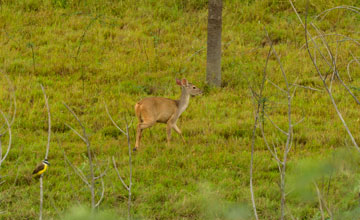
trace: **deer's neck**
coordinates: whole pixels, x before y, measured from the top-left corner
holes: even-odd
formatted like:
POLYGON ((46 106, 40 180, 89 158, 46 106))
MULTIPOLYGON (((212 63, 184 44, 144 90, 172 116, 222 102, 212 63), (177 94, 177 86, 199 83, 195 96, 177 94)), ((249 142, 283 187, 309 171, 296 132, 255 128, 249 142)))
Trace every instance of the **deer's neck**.
POLYGON ((182 92, 181 95, 180 100, 177 101, 179 101, 178 112, 178 116, 179 118, 181 114, 185 111, 188 106, 190 97, 190 94, 184 89, 186 88, 182 88, 182 92))

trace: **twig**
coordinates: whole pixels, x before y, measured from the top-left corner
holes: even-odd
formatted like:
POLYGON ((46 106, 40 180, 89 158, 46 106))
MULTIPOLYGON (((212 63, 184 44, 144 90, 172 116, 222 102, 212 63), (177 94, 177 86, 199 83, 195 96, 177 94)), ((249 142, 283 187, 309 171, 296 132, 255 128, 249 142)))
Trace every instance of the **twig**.
POLYGON ((112 157, 113 164, 117 174, 121 182, 128 192, 128 218, 129 220, 132 218, 131 215, 131 205, 132 207, 131 201, 132 191, 132 163, 131 148, 129 130, 129 126, 126 117, 124 117, 124 118, 126 125, 126 132, 123 131, 115 122, 110 115, 107 108, 106 103, 104 103, 108 116, 113 123, 116 128, 117 128, 126 135, 127 139, 128 148, 129 158, 129 184, 128 186, 122 178, 117 168, 116 163, 114 157, 112 157))
MULTIPOLYGON (((272 153, 273 156, 276 155, 276 157, 275 157, 278 162, 278 164, 280 172, 280 181, 281 201, 281 205, 280 210, 281 214, 280 218, 281 220, 285 219, 285 204, 286 200, 285 185, 286 169, 287 157, 290 150, 291 150, 293 137, 293 128, 291 116, 291 103, 292 99, 290 91, 290 85, 289 83, 282 64, 278 55, 275 49, 273 48, 272 47, 272 51, 275 56, 280 68, 286 87, 286 88, 285 92, 287 96, 288 108, 287 114, 288 118, 288 130, 286 133, 287 138, 283 152, 283 157, 281 162, 277 157, 277 155, 276 149, 274 146, 274 153, 272 153)), ((266 35, 269 41, 272 42, 270 38, 266 29, 265 28, 266 35)), ((264 133, 262 130, 263 136, 264 137, 265 137, 264 133)), ((270 148, 267 143, 268 149, 270 149, 270 148)), ((263 139, 266 140, 266 138, 263 139)))
POLYGON ((306 86, 299 85, 297 84, 292 83, 289 85, 291 85, 302 88, 311 90, 323 92, 323 90, 318 89, 306 86))
POLYGON ((84 183, 90 188, 91 188, 91 187, 90 183, 89 183, 84 175, 81 171, 82 170, 78 169, 70 162, 65 153, 65 151, 63 151, 64 158, 70 167, 74 170, 75 174, 77 174, 84 183))
POLYGON ((276 148, 273 149, 275 150, 271 150, 270 146, 267 140, 264 132, 263 127, 260 127, 264 141, 267 148, 272 155, 273 157, 277 162, 277 163, 282 164, 282 160, 281 162, 280 159, 278 157, 276 150, 276 148))
MULTIPOLYGON (((336 76, 342 85, 348 92, 353 98, 356 102, 358 104, 360 104, 360 102, 357 98, 346 85, 343 81, 338 72, 336 62, 336 56, 334 59, 334 55, 333 55, 329 46, 327 42, 323 36, 323 33, 317 28, 315 24, 311 24, 314 28, 320 35, 323 44, 328 52, 329 56, 331 60, 331 63, 326 60, 325 56, 322 56, 324 60, 332 70, 334 75, 336 76)), ((316 45, 316 44, 313 40, 314 45, 316 45)), ((331 91, 331 86, 329 90, 331 91)), ((318 48, 317 45, 316 48, 318 48)), ((320 51, 319 49, 318 51, 320 51)))
POLYGON ((114 167, 118 177, 125 188, 127 190, 129 190, 129 188, 125 182, 124 181, 119 172, 115 161, 115 160, 113 155, 112 159, 114 167))
POLYGON ((288 135, 288 133, 282 129, 277 125, 273 121, 267 114, 267 113, 264 112, 264 116, 270 121, 272 125, 276 128, 282 133, 286 135, 288 135))
POLYGON ((46 150, 45 159, 49 158, 48 157, 50 143, 51 135, 51 119, 50 108, 48 104, 48 99, 46 95, 45 90, 42 84, 40 84, 41 87, 43 92, 46 106, 48 115, 48 137, 47 141, 46 150))
POLYGON ((129 130, 128 123, 125 116, 126 127, 127 139, 128 146, 129 158, 129 171, 130 175, 129 180, 129 190, 128 207, 128 216, 129 220, 131 219, 131 206, 132 186, 132 165, 131 148, 130 141, 129 130))
POLYGON ((269 79, 267 78, 266 80, 271 84, 281 91, 282 92, 286 94, 287 93, 286 90, 283 89, 277 85, 269 79))
POLYGON ((348 64, 347 67, 347 71, 349 78, 350 81, 352 81, 352 79, 350 73, 350 65, 353 61, 357 61, 355 62, 360 65, 360 63, 358 59, 358 58, 355 57, 351 51, 349 51, 353 58, 348 64))
POLYGON ((323 19, 328 13, 329 12, 333 10, 339 9, 343 9, 352 11, 360 15, 360 9, 359 7, 344 5, 340 6, 339 6, 328 9, 319 14, 320 15, 315 16, 314 20, 315 20, 322 16, 321 20, 322 19, 323 19))
MULTIPOLYGON (((46 161, 48 157, 50 143, 51 131, 51 120, 50 109, 48 103, 48 99, 46 95, 44 87, 40 84, 44 97, 48 115, 48 136, 46 148, 45 159, 46 161)), ((40 207, 39 216, 39 220, 42 220, 43 201, 43 174, 41 174, 40 177, 40 207)))
MULTIPOLYGON (((15 118, 17 109, 16 100, 15 90, 14 86, 11 82, 11 81, 6 74, 3 74, 5 79, 6 79, 8 83, 11 88, 12 92, 12 96, 14 108, 12 116, 9 124, 10 124, 11 127, 14 122, 15 118)), ((5 133, 6 135, 7 130, 3 131, 5 132, 0 132, 0 137, 4 135, 5 133)), ((6 126, 6 122, 5 125, 4 123, 0 129, 1 130, 6 126)), ((9 114, 11 112, 12 106, 9 110, 9 114)))
POLYGON ((42 216, 43 202, 43 181, 42 174, 41 174, 39 182, 40 186, 40 205, 39 216, 39 220, 42 220, 42 216))
POLYGON ((95 180, 100 179, 101 179, 106 175, 107 171, 108 168, 106 168, 104 172, 99 175, 100 176, 95 177, 95 180))
MULTIPOLYGON (((264 106, 263 99, 263 91, 266 79, 266 72, 268 61, 270 57, 272 48, 272 44, 271 44, 267 57, 263 73, 263 77, 257 102, 257 107, 255 111, 255 116, 253 130, 252 134, 251 151, 250 172, 250 191, 252 203, 255 219, 258 220, 257 210, 256 208, 255 197, 253 187, 253 165, 254 151, 255 145, 256 131, 258 124, 260 109, 263 104, 264 106)), ((256 94, 252 88, 250 86, 250 88, 252 92, 254 100, 255 98, 256 94)))
MULTIPOLYGON (((9 122, 4 113, 0 110, 0 113, 4 119, 6 124, 8 128, 9 137, 9 141, 7 149, 4 156, 2 156, 2 152, 1 139, 0 141, 0 168, 2 163, 5 160, 8 155, 9 152, 11 148, 12 141, 12 137, 11 126, 9 122)), ((1 135, 0 137, 1 138, 1 135)))
POLYGON ((319 189, 315 181, 314 184, 316 189, 319 202, 319 207, 321 212, 322 218, 322 219, 326 219, 324 218, 324 214, 322 206, 323 204, 324 206, 327 211, 329 215, 331 220, 333 219, 333 216, 331 211, 326 204, 326 202, 319 189))
POLYGON ((325 219, 323 210, 322 205, 321 197, 319 188, 318 187, 316 183, 314 181, 314 183, 316 190, 319 203, 319 207, 321 215, 321 219, 323 220, 325 219))
MULTIPOLYGON (((311 35, 307 30, 307 15, 309 14, 306 14, 305 19, 305 26, 303 23, 294 6, 292 2, 292 0, 288 0, 291 4, 294 11, 298 17, 305 30, 306 46, 307 49, 309 54, 311 55, 310 52, 308 42, 308 36, 313 43, 315 47, 324 60, 333 71, 333 74, 335 74, 343 86, 354 99, 358 105, 360 102, 357 98, 345 84, 338 73, 336 65, 336 61, 333 56, 329 47, 324 37, 324 34, 312 23, 310 23, 319 34, 319 36, 328 52, 332 62, 330 63, 322 53, 311 35)), ((340 6, 329 9, 314 18, 316 19, 321 15, 335 9, 347 9, 355 12, 359 14, 360 14, 359 8, 351 6, 345 6, 340 6)), ((311 56, 314 65, 317 65, 315 59, 311 56)), ((318 71, 319 75, 320 74, 321 78, 323 78, 322 74, 318 71)), ((328 88, 327 91, 331 92, 331 89, 328 88)), ((354 42, 358 42, 355 39, 354 42)))
POLYGON ((78 117, 72 110, 71 108, 64 103, 63 103, 65 106, 70 112, 78 122, 78 123, 81 127, 83 132, 83 135, 81 135, 74 129, 72 129, 85 143, 87 147, 88 158, 89 162, 90 170, 90 176, 91 184, 90 182, 91 200, 91 207, 93 212, 96 207, 95 200, 95 180, 93 164, 91 152, 90 143, 88 136, 86 132, 85 128, 78 117))
POLYGON ((304 117, 297 122, 292 125, 295 126, 299 124, 304 121, 305 117, 304 117))
POLYGON ((100 198, 96 204, 95 203, 95 207, 98 207, 103 199, 104 197, 105 189, 104 182, 102 178, 102 175, 101 177, 102 191, 101 197, 100 198))
POLYGON ((347 73, 350 81, 353 81, 350 73, 350 64, 356 60, 354 59, 353 59, 350 61, 349 62, 347 65, 347 73))
MULTIPOLYGON (((357 9, 359 10, 359 8, 352 6, 339 6, 327 10, 317 16, 316 16, 314 20, 315 20, 322 14, 326 14, 330 11, 336 9, 343 9, 352 8, 356 13, 360 13, 354 9, 357 9)), ((324 36, 328 36, 332 35, 344 37, 346 40, 350 40, 357 44, 358 45, 360 45, 360 42, 355 39, 349 37, 341 34, 333 33, 329 33, 331 34, 327 34, 324 36)), ((292 1, 293 0, 289 0, 290 3, 294 11, 300 22, 303 27, 304 29, 305 27, 305 26, 296 9, 292 1)), ((313 38, 314 40, 321 36, 314 36, 313 38)), ((305 44, 299 49, 301 49, 307 45, 305 44)), ((311 37, 310 33, 308 33, 310 37, 311 37)))
POLYGON ((105 105, 106 112, 109 118, 113 124, 119 131, 125 135, 127 135, 126 132, 121 129, 112 118, 110 114, 109 113, 106 103, 104 101, 104 107, 105 105))
MULTIPOLYGON (((321 35, 324 36, 333 36, 342 37, 342 40, 338 40, 339 42, 343 42, 350 41, 357 45, 358 46, 360 46, 360 41, 359 41, 360 39, 355 39, 345 35, 336 33, 328 33, 326 34, 321 35)), ((314 40, 315 40, 321 37, 322 36, 317 35, 312 37, 313 39, 314 40)), ((304 43, 300 48, 300 50, 306 47, 306 43, 304 43)))
POLYGON ((76 134, 86 143, 87 139, 86 141, 86 138, 85 138, 73 128, 69 125, 67 123, 63 123, 69 128, 76 134))
POLYGON ((206 47, 201 47, 200 49, 196 51, 190 56, 186 59, 187 62, 191 60, 191 58, 195 56, 197 54, 206 49, 206 47))
POLYGON ((322 73, 314 60, 309 48, 308 40, 308 36, 309 36, 315 46, 317 47, 317 44, 313 40, 310 35, 308 35, 307 25, 308 7, 308 0, 307 3, 305 17, 305 23, 304 27, 305 35, 306 46, 308 53, 319 76, 323 83, 325 89, 328 94, 335 109, 347 132, 351 139, 353 144, 360 153, 360 149, 353 136, 344 119, 338 108, 336 103, 333 97, 332 93, 329 89, 325 81, 325 79, 322 73))

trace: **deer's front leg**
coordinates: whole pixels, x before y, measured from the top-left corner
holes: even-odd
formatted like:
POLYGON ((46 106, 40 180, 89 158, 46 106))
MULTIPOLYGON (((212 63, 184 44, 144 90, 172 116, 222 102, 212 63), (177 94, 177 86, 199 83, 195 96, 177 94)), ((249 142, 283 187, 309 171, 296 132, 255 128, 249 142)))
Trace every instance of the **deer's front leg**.
POLYGON ((167 142, 169 146, 171 139, 171 131, 172 125, 169 123, 167 123, 167 129, 166 127, 167 135, 167 142))
POLYGON ((178 125, 174 124, 173 127, 176 132, 180 135, 184 144, 186 144, 186 142, 183 136, 181 130, 176 126, 178 125))

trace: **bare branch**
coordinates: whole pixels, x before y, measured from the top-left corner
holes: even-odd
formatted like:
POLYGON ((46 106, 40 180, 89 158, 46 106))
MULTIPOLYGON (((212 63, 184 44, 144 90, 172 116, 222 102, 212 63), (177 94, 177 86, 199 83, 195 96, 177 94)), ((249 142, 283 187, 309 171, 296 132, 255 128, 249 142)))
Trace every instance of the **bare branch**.
MULTIPOLYGON (((114 157, 112 157, 113 164, 117 174, 124 187, 128 190, 128 219, 131 219, 131 200, 132 190, 131 192, 132 186, 132 159, 131 152, 132 152, 131 148, 129 131, 129 127, 126 116, 123 118, 125 119, 126 127, 126 132, 124 132, 127 138, 128 149, 129 157, 129 185, 126 184, 122 178, 117 168, 116 163, 114 157)), ((118 129, 122 131, 111 118, 110 114, 107 112, 109 117, 114 124, 118 129)))
POLYGON ((292 83, 294 84, 290 84, 296 87, 298 87, 311 90, 323 92, 323 90, 318 89, 306 86, 304 86, 296 84, 292 83))
MULTIPOLYGON (((40 84, 44 97, 48 115, 48 136, 47 143, 46 147, 45 160, 47 160, 49 151, 50 144, 51 130, 51 120, 50 109, 48 103, 48 99, 46 95, 44 87, 40 84)), ((43 199, 43 174, 41 174, 40 179, 40 207, 39 216, 39 220, 42 220, 43 199)))
POLYGON ((277 155, 277 153, 272 150, 271 149, 269 144, 267 140, 264 132, 263 127, 260 127, 264 141, 267 148, 273 157, 278 163, 282 164, 282 163, 279 159, 277 155))
POLYGON ((295 220, 295 218, 292 214, 289 208, 286 206, 287 212, 289 213, 292 220, 295 220))
POLYGON ((191 60, 191 58, 195 56, 197 54, 206 49, 206 48, 204 45, 203 47, 196 51, 190 56, 186 59, 187 62, 191 60))
MULTIPOLYGON (((323 34, 315 24, 311 24, 314 28, 319 34, 323 43, 323 44, 328 52, 329 56, 331 60, 331 63, 327 61, 327 59, 323 56, 322 56, 324 60, 332 70, 334 75, 335 75, 343 86, 353 98, 356 102, 358 104, 360 104, 360 102, 357 98, 346 85, 343 81, 338 72, 336 63, 336 59, 332 54, 331 50, 326 40, 323 36, 323 34)), ((314 40, 313 42, 315 44, 316 44, 314 40)), ((332 90, 330 89, 329 89, 330 91, 332 90)), ((318 51, 320 51, 319 49, 318 51)))
POLYGON ((354 59, 353 59, 350 61, 349 62, 347 65, 347 73, 350 81, 353 81, 350 73, 350 64, 356 60, 354 59))
POLYGON ((286 90, 283 89, 277 85, 269 79, 267 78, 266 80, 271 84, 281 91, 281 92, 286 93, 286 90))
MULTIPOLYGON (((83 125, 80 120, 74 112, 72 111, 70 107, 69 107, 64 103, 63 103, 65 106, 72 114, 76 119, 83 130, 83 139, 86 144, 87 148, 88 160, 89 160, 90 172, 91 183, 90 187, 91 195, 91 203, 92 211, 94 211, 95 207, 95 180, 93 164, 91 152, 90 143, 89 139, 84 126, 83 125)), ((81 137, 80 134, 79 136, 81 137)))
POLYGON ((39 220, 42 220, 42 216, 43 202, 43 174, 41 174, 39 183, 40 185, 40 205, 39 216, 39 220))
MULTIPOLYGON (((308 38, 307 22, 308 8, 308 2, 307 5, 305 17, 305 27, 304 25, 305 35, 306 47, 309 55, 318 74, 323 83, 325 89, 328 94, 335 109, 346 130, 352 141, 357 150, 360 152, 360 149, 355 140, 351 132, 341 114, 333 97, 332 93, 329 89, 321 72, 319 68, 314 60, 312 55, 309 49, 308 38)), ((316 43, 312 40, 311 36, 309 36, 315 46, 317 47, 316 43)))
POLYGON ((355 57, 351 51, 349 51, 353 58, 357 63, 359 66, 360 64, 360 62, 357 57, 355 57))
POLYGON ((115 127, 121 132, 125 135, 127 135, 126 132, 121 129, 112 118, 108 110, 106 103, 104 101, 104 107, 105 105, 106 112, 109 118, 115 127))
POLYGON ((319 207, 321 215, 321 219, 323 220, 325 219, 323 210, 322 205, 321 196, 320 191, 316 183, 314 181, 314 183, 317 193, 319 203, 319 207))
MULTIPOLYGON (((14 122, 17 110, 16 97, 15 93, 15 89, 12 83, 11 82, 11 81, 6 74, 3 74, 9 85, 11 87, 12 93, 13 104, 14 108, 13 112, 12 117, 9 123, 11 127, 14 122)), ((3 131, 5 132, 0 132, 0 137, 4 135, 5 135, 8 130, 3 131)), ((1 131, 5 125, 6 127, 6 122, 0 129, 1 131)), ((9 112, 11 112, 11 109, 13 108, 10 108, 9 112)))
POLYGON ((105 189, 104 182, 101 176, 102 191, 101 196, 97 203, 96 202, 95 207, 98 207, 103 199, 104 197, 105 189))
POLYGON ((69 128, 76 134, 86 143, 87 141, 87 139, 82 136, 81 137, 81 133, 80 135, 76 130, 66 123, 63 123, 69 128))
MULTIPOLYGON (((83 131, 83 138, 82 138, 87 145, 89 142, 87 134, 85 128, 78 117, 69 106, 68 106, 64 103, 63 103, 64 105, 70 112, 75 118, 77 120, 83 131)), ((77 131, 76 133, 78 134, 77 131)))
POLYGON ((127 190, 129 190, 129 188, 125 182, 124 181, 119 172, 115 161, 114 157, 113 155, 112 159, 114 167, 118 177, 123 185, 126 189, 127 190))
MULTIPOLYGON (((357 98, 345 84, 338 73, 336 66, 336 61, 332 55, 331 51, 324 37, 324 35, 312 22, 311 24, 318 33, 326 49, 327 50, 332 61, 331 65, 319 49, 316 43, 313 38, 307 30, 307 23, 306 18, 307 20, 307 15, 306 13, 305 20, 305 25, 304 25, 293 4, 291 0, 288 0, 291 4, 294 11, 298 17, 305 30, 306 44, 309 54, 310 54, 307 38, 309 36, 310 39, 319 53, 327 64, 328 64, 330 68, 332 68, 337 77, 343 86, 354 99, 357 103, 358 104, 360 104, 360 102, 357 98)), ((314 18, 316 19, 321 15, 325 14, 332 10, 337 9, 346 9, 359 13, 358 8, 359 10, 359 8, 351 6, 339 6, 327 10, 314 18)), ((311 58, 313 62, 315 66, 316 64, 315 59, 311 56, 311 58)), ((360 43, 353 39, 349 38, 347 38, 353 40, 354 43, 360 44, 360 43)), ((319 74, 322 80, 324 78, 322 74, 318 71, 319 74)), ((327 90, 331 91, 331 88, 327 90)))
POLYGON ((255 116, 253 129, 251 147, 251 151, 250 172, 250 191, 252 203, 255 219, 258 220, 257 210, 256 208, 255 197, 253 187, 253 160, 254 156, 255 140, 256 131, 258 124, 259 117, 261 106, 264 105, 262 98, 263 91, 266 79, 266 72, 268 61, 270 57, 272 48, 272 44, 271 44, 266 61, 263 73, 263 76, 258 99, 256 99, 256 94, 250 85, 250 91, 251 89, 253 95, 253 99, 257 101, 257 106, 255 112, 255 116))
MULTIPOLYGON (((280 68, 286 87, 286 92, 288 105, 288 109, 287 113, 288 117, 288 130, 286 133, 287 137, 283 153, 283 157, 282 161, 281 161, 277 159, 280 172, 280 183, 281 201, 280 213, 281 212, 280 218, 281 220, 285 219, 285 203, 286 199, 285 186, 285 180, 287 157, 292 145, 293 133, 293 128, 291 116, 292 112, 291 111, 291 103, 292 99, 290 91, 290 86, 282 64, 278 55, 275 49, 276 48, 272 48, 273 53, 275 56, 280 68)), ((267 32, 265 28, 266 35, 269 41, 272 42, 267 32)), ((276 147, 274 147, 274 149, 275 153, 271 153, 277 157, 276 147)), ((263 136, 264 137, 265 137, 264 133, 262 130, 263 136)), ((268 145, 268 149, 270 148, 268 145)), ((266 140, 266 138, 263 139, 266 140)))
MULTIPOLYGON (((359 8, 352 6, 339 6, 327 10, 316 16, 314 20, 316 20, 322 14, 326 14, 330 11, 336 9, 344 9, 351 8, 352 10, 359 9, 359 8)), ((326 34, 322 36, 328 36, 332 35, 336 36, 340 36, 344 38, 344 40, 348 41, 352 41, 356 44, 360 46, 360 42, 357 40, 352 38, 345 35, 334 33, 329 33, 331 34, 326 34)), ((305 27, 305 26, 296 9, 292 1, 293 0, 289 0, 290 3, 294 11, 300 22, 303 27, 304 29, 305 27)), ((314 36, 313 39, 314 40, 321 36, 314 36)), ((305 44, 299 49, 301 49, 307 45, 305 44)), ((308 33, 310 37, 311 37, 310 33, 308 33)), ((355 11, 358 13, 359 13, 359 11, 355 11)))
MULTIPOLYGON (((9 152, 11 148, 12 140, 11 126, 9 122, 4 113, 0 110, 0 113, 4 119, 6 124, 8 128, 9 137, 9 141, 7 149, 5 154, 2 158, 2 154, 1 152, 0 161, 0 168, 2 163, 5 160, 8 155, 9 152)), ((1 141, 0 144, 0 149, 2 149, 1 146, 1 141)))
POLYGON ((330 11, 338 9, 342 9, 349 10, 356 13, 360 15, 360 9, 359 7, 344 5, 340 6, 339 6, 328 9, 319 14, 320 15, 315 16, 314 20, 319 19, 317 18, 322 17, 321 19, 323 19, 330 11))
POLYGON ((324 218, 324 214, 322 206, 323 204, 324 206, 325 207, 327 211, 330 216, 330 219, 332 220, 333 218, 332 212, 331 211, 326 204, 326 202, 319 189, 317 184, 316 183, 315 181, 314 184, 316 189, 319 202, 319 207, 322 215, 322 219, 326 219, 324 218))
POLYGON ((295 126, 299 124, 304 121, 305 117, 304 117, 297 122, 292 125, 295 126))
POLYGON ((273 122, 273 120, 268 116, 266 112, 264 112, 264 116, 270 121, 272 125, 282 133, 286 135, 288 135, 288 133, 286 132, 273 122))
POLYGON ((131 218, 131 202, 132 190, 131 192, 132 186, 132 157, 131 152, 132 152, 130 143, 129 128, 128 123, 126 118, 125 116, 126 127, 127 141, 128 145, 129 161, 129 188, 128 195, 129 193, 128 200, 128 219, 130 220, 131 218))
POLYGON ((75 167, 70 161, 67 157, 65 153, 65 151, 63 151, 63 154, 65 159, 68 164, 80 178, 89 188, 91 187, 89 183, 84 175, 81 170, 75 167))
POLYGON ((95 177, 95 180, 100 179, 101 179, 106 175, 108 168, 106 168, 103 173, 102 172, 99 176, 95 177))
POLYGON ((50 109, 48 103, 48 99, 45 92, 44 88, 42 84, 40 84, 41 87, 43 92, 46 106, 48 115, 48 136, 46 150, 45 159, 49 158, 48 157, 50 143, 51 133, 51 118, 50 109))
MULTIPOLYGON (((341 40, 337 40, 337 42, 343 42, 350 41, 357 45, 358 46, 360 46, 360 39, 355 39, 345 35, 336 33, 329 33, 325 34, 325 33, 320 36, 320 35, 313 36, 312 39, 315 40, 323 36, 333 36, 342 37, 342 39, 341 40)), ((300 50, 306 47, 306 43, 304 43, 300 48, 300 50)), ((311 33, 307 33, 309 34, 311 33)), ((312 35, 308 35, 310 36, 312 35)))
POLYGON ((350 64, 355 61, 356 61, 356 63, 360 65, 360 63, 358 59, 358 58, 355 57, 351 51, 349 51, 353 58, 348 64, 347 67, 347 71, 349 78, 350 81, 352 81, 352 79, 350 73, 350 64))

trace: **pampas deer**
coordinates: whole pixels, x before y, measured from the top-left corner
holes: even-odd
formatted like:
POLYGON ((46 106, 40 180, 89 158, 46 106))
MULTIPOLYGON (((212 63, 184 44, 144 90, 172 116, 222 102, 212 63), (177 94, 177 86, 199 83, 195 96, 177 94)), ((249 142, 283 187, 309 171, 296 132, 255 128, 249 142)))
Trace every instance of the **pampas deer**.
POLYGON ((198 95, 202 93, 202 91, 194 85, 190 83, 185 79, 180 80, 176 78, 176 84, 182 87, 182 92, 179 100, 174 100, 162 97, 153 97, 145 98, 138 102, 135 106, 135 112, 139 122, 137 127, 136 140, 134 151, 135 151, 139 148, 142 130, 150 127, 157 123, 166 123, 167 125, 166 132, 167 130, 167 142, 170 143, 171 135, 171 129, 173 128, 181 137, 184 142, 185 142, 180 129, 177 127, 176 123, 181 114, 185 111, 188 106, 191 94, 193 96, 198 95))

